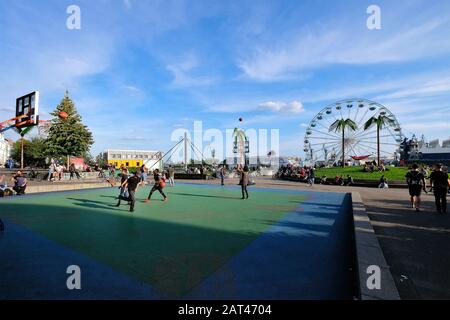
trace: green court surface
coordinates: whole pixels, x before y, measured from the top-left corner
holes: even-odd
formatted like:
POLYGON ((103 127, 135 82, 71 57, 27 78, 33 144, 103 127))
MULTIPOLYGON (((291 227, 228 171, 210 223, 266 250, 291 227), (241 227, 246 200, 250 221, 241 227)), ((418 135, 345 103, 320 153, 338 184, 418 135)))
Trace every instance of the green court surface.
POLYGON ((221 188, 202 186, 181 185, 164 189, 170 200, 166 203, 162 202, 159 194, 155 193, 150 205, 142 202, 149 191, 149 187, 139 190, 135 213, 129 213, 127 204, 123 203, 119 208, 115 207, 118 189, 114 188, 16 197, 9 200, 0 202, 2 217, 15 224, 20 225, 38 234, 85 255, 152 286, 172 298, 180 298, 248 245, 266 230, 289 212, 294 211, 307 196, 303 195, 261 189, 256 192, 251 192, 249 200, 240 200, 240 189, 221 188))

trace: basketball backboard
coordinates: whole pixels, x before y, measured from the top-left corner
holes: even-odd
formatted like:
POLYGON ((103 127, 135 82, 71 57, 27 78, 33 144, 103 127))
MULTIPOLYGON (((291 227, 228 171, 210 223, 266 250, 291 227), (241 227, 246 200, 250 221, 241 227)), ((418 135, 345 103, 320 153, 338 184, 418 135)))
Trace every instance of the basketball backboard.
POLYGON ((39 91, 35 91, 23 96, 16 99, 16 127, 19 129, 31 126, 38 125, 39 123, 39 91))

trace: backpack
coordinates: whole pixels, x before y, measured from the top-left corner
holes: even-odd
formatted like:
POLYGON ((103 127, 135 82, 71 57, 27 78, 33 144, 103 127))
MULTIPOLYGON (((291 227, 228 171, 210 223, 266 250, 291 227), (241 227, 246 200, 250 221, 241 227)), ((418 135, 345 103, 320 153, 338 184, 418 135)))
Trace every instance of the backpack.
POLYGON ((416 171, 410 173, 412 174, 409 175, 410 181, 410 185, 416 186, 414 185, 420 185, 421 183, 421 174, 418 172, 414 172, 416 171))

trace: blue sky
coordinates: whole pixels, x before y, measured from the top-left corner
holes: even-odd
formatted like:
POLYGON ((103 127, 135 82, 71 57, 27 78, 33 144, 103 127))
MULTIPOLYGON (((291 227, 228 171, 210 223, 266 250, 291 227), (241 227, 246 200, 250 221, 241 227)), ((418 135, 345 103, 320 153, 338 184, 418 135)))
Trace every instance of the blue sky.
MULTIPOLYGON (((167 150, 172 144, 170 138, 172 131, 181 127, 192 128, 193 120, 203 120, 203 128, 233 128, 241 116, 248 128, 280 129, 280 152, 284 155, 302 155, 304 128, 319 110, 337 100, 353 97, 367 98, 384 104, 396 115, 406 135, 423 133, 429 139, 450 137, 450 87, 450 2, 445 0, 435 1, 366 1, 362 0, 328 1, 161 1, 128 0, 63 1, 0 0, 0 119, 9 119, 13 113, 15 98, 32 90, 41 91, 41 117, 46 119, 68 89, 84 121, 94 133, 95 143, 91 151, 95 155, 108 147, 167 150), (375 3, 381 8, 382 30, 370 30, 366 27, 367 7, 375 3), (81 8, 81 30, 66 29, 67 7, 73 3, 81 8)), ((17 138, 12 132, 7 137, 17 138)))

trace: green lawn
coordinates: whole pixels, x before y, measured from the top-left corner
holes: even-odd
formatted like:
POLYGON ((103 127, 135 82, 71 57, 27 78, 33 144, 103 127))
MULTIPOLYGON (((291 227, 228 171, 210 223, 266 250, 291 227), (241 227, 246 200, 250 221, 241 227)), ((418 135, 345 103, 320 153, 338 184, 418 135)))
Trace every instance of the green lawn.
POLYGON ((181 185, 165 189, 169 199, 168 203, 163 203, 159 194, 154 194, 154 199, 149 205, 142 202, 149 191, 148 187, 137 192, 139 201, 133 214, 129 213, 126 203, 119 208, 114 207, 118 190, 114 188, 11 198, 0 202, 1 217, 27 228, 45 237, 92 258, 153 286, 173 298, 177 298, 186 293, 253 241, 263 232, 286 214, 293 211, 306 196, 270 191, 250 192, 250 200, 240 200, 240 189, 224 189, 181 185))
POLYGON ((390 181, 394 180, 398 180, 403 181, 408 170, 408 167, 386 167, 386 171, 382 173, 378 172, 374 172, 370 173, 363 171, 363 167, 359 166, 355 166, 353 167, 344 167, 346 168, 339 167, 325 168, 317 169, 316 173, 316 177, 320 177, 325 175, 329 178, 333 178, 338 175, 344 176, 344 179, 347 175, 351 175, 354 179, 373 180, 379 180, 383 174, 390 181))

